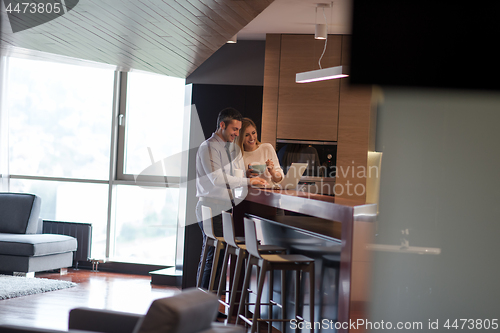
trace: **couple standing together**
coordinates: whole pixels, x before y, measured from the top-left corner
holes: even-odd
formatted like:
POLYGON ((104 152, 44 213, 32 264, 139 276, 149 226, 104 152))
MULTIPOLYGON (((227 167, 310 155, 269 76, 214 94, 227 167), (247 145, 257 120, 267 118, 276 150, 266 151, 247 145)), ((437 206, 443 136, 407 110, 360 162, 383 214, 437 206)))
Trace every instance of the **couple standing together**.
MULTIPOLYGON (((197 222, 203 232, 202 222, 201 206, 209 206, 212 210, 214 229, 216 236, 222 236, 222 221, 221 212, 231 210, 234 203, 234 189, 239 187, 256 186, 262 186, 281 182, 284 176, 275 151, 272 145, 267 143, 260 143, 257 139, 257 130, 255 124, 251 119, 245 118, 234 108, 226 108, 219 113, 216 130, 211 137, 202 143, 199 148, 196 159, 196 184, 198 201, 196 209, 197 222), (256 174, 249 166, 255 164, 266 165, 266 170, 260 175, 256 174)), ((208 253, 204 272, 198 272, 198 277, 201 274, 203 288, 207 289, 209 283, 214 251, 212 246, 208 253)), ((203 233, 203 244, 202 253, 206 243, 206 237, 203 233)))

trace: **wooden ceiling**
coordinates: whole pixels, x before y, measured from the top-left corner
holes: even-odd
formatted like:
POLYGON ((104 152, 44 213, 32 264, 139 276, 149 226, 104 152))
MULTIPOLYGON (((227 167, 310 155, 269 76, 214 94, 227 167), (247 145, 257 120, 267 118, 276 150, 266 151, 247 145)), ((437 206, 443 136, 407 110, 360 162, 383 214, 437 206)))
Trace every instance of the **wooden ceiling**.
POLYGON ((26 49, 113 65, 122 70, 136 69, 179 77, 186 77, 266 8, 274 0, 84 0, 80 0, 72 10, 54 20, 29 29, 13 33, 6 14, 5 9, 2 4, 2 27, 1 42, 2 54, 27 54, 26 49))

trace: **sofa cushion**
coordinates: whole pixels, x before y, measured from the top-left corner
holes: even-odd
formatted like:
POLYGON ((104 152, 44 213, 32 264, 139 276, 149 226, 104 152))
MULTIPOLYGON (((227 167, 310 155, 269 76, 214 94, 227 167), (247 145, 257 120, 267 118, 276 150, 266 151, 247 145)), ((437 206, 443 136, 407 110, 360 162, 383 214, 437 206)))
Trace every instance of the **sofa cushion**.
POLYGON ((0 233, 31 234, 39 233, 41 224, 39 220, 40 206, 41 201, 40 198, 32 194, 16 193, 0 193, 0 233))
POLYGON ((147 313, 142 320, 137 326, 134 333, 192 333, 210 329, 212 324, 216 317, 219 305, 217 295, 206 293, 196 288, 187 289, 181 293, 174 296, 155 300, 151 305, 147 313))
POLYGON ((0 254, 0 263, 1 271, 6 272, 36 272, 52 270, 73 266, 73 252, 66 252, 64 253, 50 254, 42 256, 28 256, 6 255, 0 254))
POLYGON ((77 247, 77 240, 73 237, 64 235, 48 234, 21 235, 15 234, 6 234, 0 233, 0 254, 22 256, 42 256, 44 255, 76 251, 77 247))

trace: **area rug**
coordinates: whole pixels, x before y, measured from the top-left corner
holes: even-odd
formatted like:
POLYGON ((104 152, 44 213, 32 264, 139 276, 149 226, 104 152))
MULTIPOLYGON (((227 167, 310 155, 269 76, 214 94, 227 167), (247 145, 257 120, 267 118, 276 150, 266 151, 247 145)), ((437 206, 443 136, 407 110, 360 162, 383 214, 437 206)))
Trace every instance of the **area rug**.
POLYGON ((35 294, 68 288, 76 286, 78 284, 68 281, 39 278, 31 278, 14 276, 0 275, 0 300, 35 294))

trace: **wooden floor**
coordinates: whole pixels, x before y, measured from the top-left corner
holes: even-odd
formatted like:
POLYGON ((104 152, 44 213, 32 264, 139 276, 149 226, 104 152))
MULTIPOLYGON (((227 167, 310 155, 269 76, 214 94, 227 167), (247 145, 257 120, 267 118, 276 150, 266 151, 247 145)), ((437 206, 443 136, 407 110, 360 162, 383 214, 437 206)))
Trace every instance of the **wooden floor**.
POLYGON ((33 327, 67 330, 69 310, 76 307, 87 307, 145 314, 152 301, 156 299, 173 295, 180 292, 179 288, 164 286, 155 286, 150 284, 150 277, 146 276, 97 272, 83 269, 79 270, 69 269, 67 275, 60 275, 56 273, 48 273, 36 274, 36 277, 64 280, 76 282, 78 286, 72 288, 4 300, 0 300, 0 324, 6 324, 23 325, 33 327))

